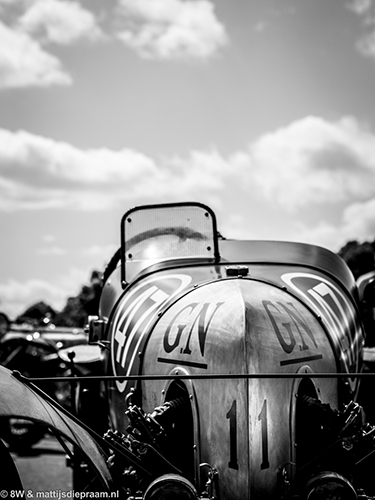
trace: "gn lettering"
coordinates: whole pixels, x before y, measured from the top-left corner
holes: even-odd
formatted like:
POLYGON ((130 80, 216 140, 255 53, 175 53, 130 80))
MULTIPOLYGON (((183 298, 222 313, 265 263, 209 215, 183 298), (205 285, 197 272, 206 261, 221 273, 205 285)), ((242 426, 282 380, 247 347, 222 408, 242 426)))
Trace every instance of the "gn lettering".
POLYGON ((169 354, 176 350, 180 345, 179 354, 191 355, 197 342, 198 342, 198 352, 202 358, 205 353, 205 345, 208 331, 213 318, 224 302, 210 303, 203 303, 195 302, 186 306, 182 309, 174 316, 166 329, 163 340, 163 348, 166 353, 169 354), (192 340, 194 330, 196 334, 192 340))
POLYGON ((346 372, 358 371, 359 353, 359 347, 362 336, 361 326, 356 318, 355 311, 353 306, 348 298, 341 289, 326 278, 308 273, 294 272, 296 273, 287 273, 281 276, 286 285, 303 297, 307 304, 321 316, 323 317, 330 334, 339 352, 340 358, 346 372))
POLYGON ((263 300, 262 303, 272 324, 273 329, 282 348, 287 354, 291 354, 298 344, 300 352, 308 350, 311 344, 318 349, 318 345, 315 339, 312 331, 305 321, 301 317, 292 303, 277 302, 276 304, 268 300, 263 300), (286 314, 289 319, 285 322, 286 314))

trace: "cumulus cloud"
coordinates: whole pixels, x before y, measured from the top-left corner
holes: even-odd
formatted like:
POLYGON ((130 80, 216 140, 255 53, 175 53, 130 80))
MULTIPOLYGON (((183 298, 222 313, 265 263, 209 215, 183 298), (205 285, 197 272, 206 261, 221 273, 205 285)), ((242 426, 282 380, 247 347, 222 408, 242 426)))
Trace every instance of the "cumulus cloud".
POLYGON ((349 3, 348 4, 348 8, 354 12, 359 15, 367 15, 369 12, 371 8, 372 2, 372 0, 353 0, 349 3))
POLYGON ((208 0, 142 0, 119 0, 119 11, 124 26, 118 33, 118 38, 134 49, 142 56, 146 58, 155 58, 166 59, 190 57, 204 59, 213 55, 228 42, 228 37, 224 27, 215 16, 213 4, 208 0))
POLYGON ((251 213, 249 198, 256 198, 255 202, 261 212, 265 204, 273 207, 282 220, 289 220, 288 224, 284 224, 276 238, 316 243, 337 251, 347 240, 356 239, 361 241, 375 238, 375 132, 352 117, 344 117, 336 121, 329 121, 319 117, 308 116, 287 126, 263 135, 251 143, 248 148, 234 153, 226 159, 216 153, 195 155, 195 164, 201 157, 199 175, 214 178, 216 192, 235 203, 238 199, 243 211, 227 215, 222 226, 224 233, 230 237, 253 238, 255 230, 258 237, 275 238, 274 234, 270 236, 266 227, 254 228, 258 216, 248 220, 251 213), (304 218, 299 216, 301 210, 311 214, 320 209, 319 218, 309 217, 309 223, 303 222, 304 218))
POLYGON ((113 33, 104 33, 95 14, 76 0, 0 0, 0 89, 17 87, 63 85, 72 84, 72 77, 63 66, 62 61, 48 50, 48 44, 71 45, 83 40, 91 42, 118 38, 143 57, 167 59, 178 58, 191 58, 206 59, 214 54, 229 41, 224 27, 215 16, 214 7, 210 0, 118 0, 118 8, 109 7, 107 14, 114 23, 122 26, 113 33))
POLYGON ((52 0, 35 0, 17 21, 17 28, 35 37, 45 43, 52 42, 65 45, 74 43, 81 39, 87 39, 93 41, 100 39, 104 36, 102 31, 98 25, 93 13, 85 9, 78 3, 72 1, 52 0))
MULTIPOLYGON (((124 198, 131 200, 151 196, 161 200, 167 196, 171 199, 184 199, 185 194, 206 189, 211 193, 221 183, 220 176, 215 181, 212 170, 220 165, 225 166, 226 162, 216 153, 193 152, 188 159, 173 158, 165 160, 159 165, 152 159, 141 153, 128 149, 113 151, 106 149, 81 150, 69 144, 34 135, 24 131, 12 132, 0 129, 0 209, 6 211, 29 209, 62 208, 71 208, 83 210, 105 210, 123 202, 124 198)), ((230 170, 228 165, 224 171, 230 170)))
POLYGON ((113 207, 124 199, 135 199, 151 197, 178 199, 201 193, 219 205, 222 192, 228 187, 229 180, 236 179, 238 191, 255 190, 267 200, 292 211, 301 207, 329 204, 363 202, 375 196, 375 134, 352 118, 346 117, 333 123, 317 117, 306 117, 274 132, 263 135, 242 151, 238 151, 226 158, 214 149, 206 151, 192 151, 186 158, 178 157, 164 158, 158 161, 139 152, 129 149, 114 151, 105 148, 82 150, 69 144, 34 135, 24 131, 12 132, 0 129, 0 209, 9 210, 69 207, 84 210, 100 210, 113 207))
POLYGON ((347 4, 348 8, 354 12, 361 20, 366 34, 358 40, 356 45, 358 50, 365 56, 375 58, 375 6, 373 0, 353 0, 347 4))
POLYGON ((77 2, 61 0, 35 0, 25 1, 21 0, 7 1, 1 0, 0 5, 0 89, 7 88, 35 86, 66 85, 72 83, 72 78, 64 68, 60 60, 54 55, 46 50, 45 45, 49 43, 61 44, 65 45, 75 43, 83 39, 91 41, 103 39, 103 34, 94 15, 89 10, 85 9, 77 2))
POLYGON ((0 89, 16 87, 35 86, 49 86, 53 84, 60 84, 65 85, 71 83, 71 77, 64 71, 60 62, 55 56, 44 51, 41 47, 39 43, 32 39, 29 35, 12 29, 0 22, 0 89))
POLYGON ((124 186, 143 175, 155 175, 157 171, 154 162, 142 154, 129 150, 116 152, 104 149, 82 151, 64 142, 58 142, 22 131, 15 133, 0 129, 0 189, 1 195, 0 208, 7 210, 33 208, 72 207, 86 209, 106 208, 123 195, 124 186), (108 196, 108 188, 112 188, 111 196, 108 196))
POLYGON ((251 179, 255 180, 267 198, 291 209, 311 204, 334 203, 355 199, 362 200, 375 195, 375 135, 365 127, 360 125, 354 118, 346 117, 336 122, 329 122, 321 118, 311 116, 297 121, 282 129, 266 134, 250 145, 247 153, 240 153, 234 158, 233 162, 243 164, 243 170, 247 169, 251 174, 251 179))

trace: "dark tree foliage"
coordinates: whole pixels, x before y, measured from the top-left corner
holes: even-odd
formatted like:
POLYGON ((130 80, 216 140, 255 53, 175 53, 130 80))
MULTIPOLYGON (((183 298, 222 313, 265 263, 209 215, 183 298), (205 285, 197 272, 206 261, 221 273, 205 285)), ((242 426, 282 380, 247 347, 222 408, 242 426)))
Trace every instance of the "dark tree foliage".
POLYGON ((101 272, 93 271, 90 280, 90 285, 83 285, 77 296, 68 298, 66 304, 60 312, 55 311, 49 306, 43 302, 39 302, 30 307, 16 319, 16 323, 28 323, 34 326, 39 326, 43 325, 43 321, 46 317, 57 326, 82 327, 86 324, 88 315, 93 315, 98 314, 99 303, 102 286, 101 272))
POLYGON ((28 323, 33 325, 38 326, 42 323, 44 318, 48 318, 53 322, 57 314, 55 310, 43 301, 39 301, 25 310, 23 314, 19 315, 16 319, 16 323, 28 323))
POLYGON ((88 315, 98 315, 99 303, 102 286, 101 272, 93 271, 90 280, 90 285, 83 285, 77 297, 69 297, 62 311, 57 314, 55 322, 56 326, 70 326, 83 327, 87 322, 88 315))
POLYGON ((348 242, 340 249, 338 253, 345 261, 356 279, 360 276, 375 269, 375 240, 372 242, 367 242, 359 243, 356 239, 348 242))

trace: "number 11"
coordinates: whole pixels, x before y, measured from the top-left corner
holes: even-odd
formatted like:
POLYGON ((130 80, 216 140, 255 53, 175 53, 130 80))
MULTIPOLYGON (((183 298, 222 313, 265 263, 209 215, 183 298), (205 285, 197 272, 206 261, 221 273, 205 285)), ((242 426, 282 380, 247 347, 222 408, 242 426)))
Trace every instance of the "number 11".
POLYGON ((230 460, 228 463, 228 467, 234 469, 238 470, 237 451, 237 407, 236 400, 234 400, 230 409, 226 416, 227 419, 229 419, 230 435, 229 434, 230 440, 230 460))

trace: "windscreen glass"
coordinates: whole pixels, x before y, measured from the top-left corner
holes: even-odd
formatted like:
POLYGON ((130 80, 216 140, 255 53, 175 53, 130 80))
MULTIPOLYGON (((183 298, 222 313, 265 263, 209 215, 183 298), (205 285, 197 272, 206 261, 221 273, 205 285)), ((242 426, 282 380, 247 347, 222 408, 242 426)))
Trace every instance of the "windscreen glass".
POLYGON ((202 206, 188 205, 179 205, 175 206, 143 207, 130 211, 123 221, 123 240, 126 267, 125 272, 127 281, 142 269, 158 261, 182 258, 204 258, 213 259, 215 255, 215 226, 212 214, 202 206))

